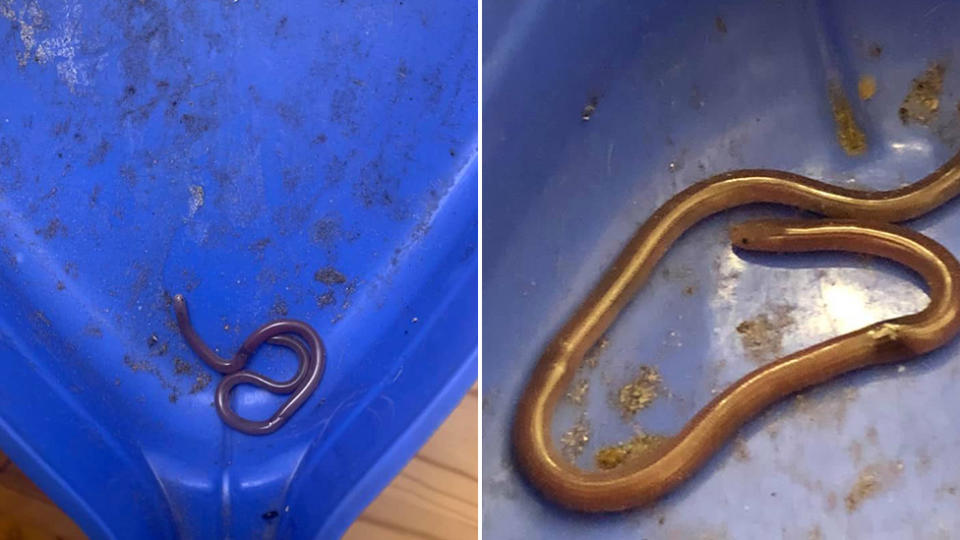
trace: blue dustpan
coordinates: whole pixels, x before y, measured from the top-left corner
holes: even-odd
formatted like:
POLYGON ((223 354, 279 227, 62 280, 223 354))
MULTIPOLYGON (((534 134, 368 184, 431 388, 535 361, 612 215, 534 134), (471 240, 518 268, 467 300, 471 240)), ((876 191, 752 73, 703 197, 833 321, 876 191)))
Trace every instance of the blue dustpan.
MULTIPOLYGON (((335 537, 341 533, 451 410, 476 376, 476 9, 470 4, 351 2, 137 2, 12 0, 0 3, 0 277, 5 292, 0 309, 0 447, 94 538, 335 537), (311 399, 279 432, 265 437, 250 437, 224 427, 211 405, 218 376, 186 348, 173 322, 168 295, 185 293, 201 336, 229 356, 251 330, 273 318, 290 317, 310 322, 324 339, 328 354, 327 374, 311 399)), ((234 406, 247 418, 266 418, 282 399, 244 386, 234 394, 234 406)), ((266 346, 250 367, 278 380, 294 373, 293 355, 266 346)))
MULTIPOLYGON (((609 515, 580 515, 555 508, 527 486, 510 456, 509 430, 516 401, 538 356, 642 221, 674 193, 712 174, 743 168, 778 168, 861 189, 891 189, 932 172, 960 148, 958 3, 836 2, 529 2, 487 4, 484 11, 484 193, 483 532, 491 538, 939 538, 960 531, 955 458, 960 448, 960 344, 955 343, 911 363, 855 374, 786 401, 755 421, 681 489, 649 508, 609 515), (936 113, 925 120, 899 110, 918 79, 936 64, 945 69, 936 113), (853 157, 841 145, 827 88, 838 80, 867 148, 853 157)), ((591 468, 597 449, 630 439, 638 428, 650 433, 673 434, 719 391, 760 363, 885 318, 916 311, 926 304, 926 295, 910 273, 892 264, 840 255, 738 255, 729 246, 727 227, 755 216, 797 216, 794 210, 761 206, 721 214, 686 233, 610 331, 595 368, 584 371, 589 383, 583 406, 564 399, 553 427, 556 441, 585 414, 591 434, 578 463, 591 468), (615 405, 617 393, 645 365, 658 369, 664 390, 649 407, 626 420, 615 405), (758 351, 738 326, 765 316, 769 324, 758 351)), ((960 254, 960 203, 956 201, 909 224, 960 254)))

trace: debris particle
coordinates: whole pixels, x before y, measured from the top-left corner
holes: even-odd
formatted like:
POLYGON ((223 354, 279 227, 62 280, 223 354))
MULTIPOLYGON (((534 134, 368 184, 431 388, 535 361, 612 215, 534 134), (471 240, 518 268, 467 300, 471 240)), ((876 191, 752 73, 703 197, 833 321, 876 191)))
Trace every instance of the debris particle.
POLYGON ((780 355, 782 351, 782 342, 784 330, 795 322, 791 315, 793 307, 785 305, 773 306, 770 314, 762 314, 742 322, 735 328, 740 335, 742 345, 750 359, 759 364, 765 363, 780 355))
POLYGON ((65 285, 62 281, 57 281, 56 288, 56 289, 61 291, 65 289, 65 285))
POLYGON ((46 239, 51 239, 59 235, 66 237, 67 235, 67 228, 58 218, 54 218, 44 227, 35 229, 35 234, 46 239))
POLYGON ((749 461, 751 456, 747 445, 745 440, 737 436, 733 443, 733 456, 737 461, 744 462, 749 461))
POLYGON ((158 336, 154 333, 149 336, 147 340, 147 345, 151 348, 155 346, 159 341, 159 340, 158 336))
POLYGON ((197 375, 196 379, 189 392, 191 394, 196 394, 200 392, 206 388, 210 383, 212 379, 208 373, 202 373, 197 375))
POLYGON ((332 290, 324 293, 321 295, 315 297, 316 304, 319 308, 323 308, 327 306, 332 305, 336 303, 334 292, 332 290))
POLYGON ((595 368, 598 364, 599 355, 609 346, 609 338, 604 334, 587 352, 584 358, 584 365, 590 368, 595 368))
POLYGON ((314 275, 314 280, 329 285, 342 284, 346 282, 347 280, 346 276, 334 268, 329 266, 317 270, 314 275))
POLYGON ((285 317, 288 313, 288 306, 285 300, 281 297, 277 297, 271 309, 271 313, 277 316, 281 317, 285 317))
POLYGON ((261 260, 264 258, 264 254, 265 250, 272 240, 269 237, 265 237, 251 244, 248 249, 255 254, 257 260, 261 260))
POLYGON ((51 321, 47 317, 42 311, 37 310, 33 314, 33 318, 34 322, 42 324, 47 327, 51 327, 52 325, 51 321))
POLYGON ((589 388, 589 379, 579 379, 574 383, 572 388, 567 394, 567 398, 576 405, 583 405, 585 402, 586 395, 589 388))
POLYGON ((188 374, 192 372, 192 366, 181 358, 176 356, 174 359, 174 372, 179 375, 188 374))
POLYGON ((904 124, 916 123, 927 126, 936 116, 939 110, 940 102, 940 95, 942 90, 945 67, 941 64, 937 63, 930 66, 923 74, 913 79, 911 88, 903 100, 898 112, 900 120, 904 124))
POLYGON ((596 110, 599 102, 599 99, 595 96, 590 98, 588 102, 584 107, 581 113, 581 119, 584 121, 589 121, 596 110))
POLYGON ((560 441, 563 453, 569 460, 574 460, 581 455, 590 438, 590 425, 585 415, 581 414, 576 423, 560 437, 560 441))
POLYGON ((867 148, 866 137, 864 132, 857 123, 852 108, 840 83, 836 81, 830 81, 828 88, 828 95, 835 124, 836 137, 839 144, 849 156, 857 156, 863 154, 867 148))
POLYGON ((128 356, 124 356, 123 362, 134 372, 138 372, 145 371, 149 372, 151 369, 155 369, 152 365, 145 361, 136 361, 128 356))
POLYGON ((625 462, 628 458, 635 457, 659 445, 666 440, 666 437, 644 433, 640 433, 629 441, 601 448, 595 455, 595 462, 598 468, 605 470, 616 468, 625 462))
POLYGON ((144 372, 153 375, 160 383, 162 387, 170 392, 168 398, 171 403, 176 403, 180 394, 180 390, 171 382, 167 379, 157 366, 147 360, 135 360, 128 355, 124 355, 123 360, 124 364, 133 372, 144 372))
POLYGON ((862 470, 856 482, 844 499, 847 511, 851 513, 859 508, 864 501, 880 492, 894 478, 902 473, 903 467, 901 462, 877 464, 868 466, 862 470))
POLYGON ((858 508, 864 499, 868 498, 876 493, 880 487, 879 481, 874 474, 863 472, 860 476, 854 486, 845 498, 845 502, 848 512, 852 512, 858 508))
POLYGON ((861 75, 861 76, 858 82, 858 92, 860 99, 865 101, 871 99, 874 95, 876 91, 876 80, 874 76, 870 75, 861 75))
POLYGON ((715 26, 717 31, 722 34, 727 34, 727 27, 723 18, 718 15, 715 19, 715 26))
POLYGON ((621 411, 625 417, 633 415, 637 412, 648 407, 658 396, 662 379, 656 368, 649 366, 641 366, 637 377, 618 391, 617 402, 621 411))
POLYGON ((336 215, 327 215, 315 222, 312 227, 311 238, 314 243, 328 246, 332 246, 341 234, 341 228, 340 217, 336 215))
POLYGON ((193 217, 199 209, 204 203, 204 188, 199 185, 190 185, 189 188, 190 196, 188 217, 193 217))
POLYGON ((94 186, 89 196, 89 206, 92 208, 96 206, 98 202, 100 194, 102 190, 102 186, 98 184, 94 186))
POLYGON ((880 57, 883 53, 883 46, 878 43, 871 43, 868 48, 868 55, 875 58, 880 57))

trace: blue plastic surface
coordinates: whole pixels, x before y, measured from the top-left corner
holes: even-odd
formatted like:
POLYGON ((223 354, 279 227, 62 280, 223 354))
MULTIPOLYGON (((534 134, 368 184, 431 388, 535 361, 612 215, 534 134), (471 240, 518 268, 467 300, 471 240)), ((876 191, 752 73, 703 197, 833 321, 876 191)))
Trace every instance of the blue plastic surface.
MULTIPOLYGON (((484 5, 483 428, 483 532, 489 538, 950 538, 960 532, 960 468, 960 342, 920 359, 843 378, 782 403, 754 422, 681 489, 649 508, 610 515, 581 515, 555 508, 531 490, 514 467, 507 438, 516 400, 542 350, 643 220, 674 193, 709 175, 736 168, 780 168, 844 185, 887 190, 933 171, 960 147, 960 72, 957 68, 960 2, 833 2, 818 6, 794 2, 552 2, 531 0, 484 5), (869 147, 863 156, 849 158, 838 145, 824 76, 831 68, 840 74, 869 147), (902 123, 897 112, 912 83, 933 62, 943 62, 946 72, 936 120, 929 126, 902 123), (862 74, 876 77, 877 93, 867 102, 857 97, 857 80, 862 74), (588 122, 580 117, 593 97, 598 102, 588 122)), ((563 400, 554 427, 555 441, 585 410, 592 433, 580 464, 591 468, 596 449, 632 437, 635 426, 653 433, 673 434, 720 389, 756 366, 736 329, 740 323, 766 314, 773 325, 764 354, 766 360, 882 319, 920 309, 927 297, 913 275, 889 263, 839 255, 742 255, 730 250, 726 227, 754 216, 796 215, 795 210, 759 206, 720 214, 694 228, 678 242, 612 328, 596 368, 582 372, 590 382, 584 408, 563 400), (640 364, 658 367, 667 392, 628 423, 611 404, 612 394, 636 375, 640 364)), ((910 224, 960 254, 960 202, 956 201, 910 224)))
MULTIPOLYGON (((453 407, 476 377, 476 230, 476 6, 469 2, 331 0, 319 2, 193 1, 0 0, 0 347, 0 446, 94 538, 337 537, 404 464, 453 407), (324 338, 328 354, 327 373, 311 400, 277 434, 249 437, 224 427, 211 404, 218 376, 203 366, 178 337, 167 294, 185 293, 201 336, 229 355, 256 326, 282 315, 309 321, 324 338)), ((282 398, 244 387, 234 395, 239 413, 252 418, 267 418, 282 398)), ((265 346, 250 366, 274 378, 291 374, 294 364, 289 354, 265 346)))

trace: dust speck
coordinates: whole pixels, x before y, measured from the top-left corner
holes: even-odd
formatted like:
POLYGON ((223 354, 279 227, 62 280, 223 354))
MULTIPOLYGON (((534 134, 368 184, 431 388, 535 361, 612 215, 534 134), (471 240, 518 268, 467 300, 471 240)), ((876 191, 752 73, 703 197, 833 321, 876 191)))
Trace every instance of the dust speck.
POLYGON ((276 316, 285 317, 288 313, 288 306, 286 301, 281 297, 277 297, 271 309, 271 313, 276 316))
POLYGON ((315 300, 317 307, 322 308, 336 303, 334 292, 331 290, 315 297, 315 300))
POLYGON ((198 184, 189 186, 190 197, 188 205, 189 210, 188 213, 188 217, 193 217, 204 204, 204 188, 198 184))
POLYGON ((609 345, 609 338, 604 334, 587 352, 584 358, 584 365, 591 369, 597 367, 600 355, 609 345))
POLYGON ((570 460, 574 460, 581 455, 590 438, 590 425, 585 415, 581 414, 576 423, 568 430, 561 435, 560 441, 563 454, 570 460))
POLYGON ((311 232, 311 239, 314 243, 328 246, 332 246, 341 235, 341 219, 335 215, 327 215, 318 220, 313 224, 311 232))
POLYGON ((248 248, 250 252, 254 253, 257 260, 262 260, 266 249, 272 242, 271 238, 266 237, 261 239, 260 239, 250 245, 248 248))
POLYGON ((196 394, 200 392, 206 388, 211 382, 212 378, 208 373, 202 373, 197 375, 194 383, 191 387, 189 394, 196 394))
POLYGON ((915 123, 924 125, 928 125, 937 115, 940 105, 940 95, 942 90, 945 68, 940 62, 932 65, 923 73, 912 80, 910 89, 902 102, 898 112, 899 118, 903 124, 915 123))
POLYGON ((330 306, 337 303, 337 299, 335 295, 334 297, 333 291, 328 291, 324 293, 316 296, 315 300, 318 308, 324 308, 330 306))
POLYGON ((587 103, 582 110, 581 115, 581 119, 585 122, 590 120, 595 112, 597 108, 599 101, 598 97, 594 96, 589 99, 587 103))
POLYGON ((876 495, 889 485, 890 481, 896 478, 903 470, 902 465, 898 466, 899 462, 892 463, 880 463, 867 466, 861 471, 856 481, 844 500, 847 511, 852 513, 860 507, 864 501, 876 495))
POLYGON ((828 95, 835 124, 835 130, 837 141, 846 153, 850 156, 862 155, 867 149, 866 135, 857 122, 847 96, 839 82, 833 80, 828 87, 828 95))
POLYGON ((58 236, 67 237, 67 227, 57 218, 54 219, 50 220, 45 227, 35 229, 35 234, 49 240, 58 236))
POLYGON ((726 34, 728 30, 725 21, 721 16, 717 16, 714 21, 716 30, 722 34, 726 34))
POLYGON ((641 366, 635 379, 621 387, 617 395, 617 405, 624 416, 628 417, 648 407, 659 395, 662 379, 656 368, 649 366, 641 366))
POLYGON ((599 449, 595 455, 595 462, 598 468, 606 470, 612 469, 619 466, 629 459, 636 457, 658 446, 667 439, 663 436, 644 433, 640 433, 628 441, 609 446, 599 449))
POLYGON ((751 456, 750 452, 745 440, 739 437, 733 440, 733 455, 734 459, 740 462, 745 462, 750 460, 751 456))
POLYGON ((740 323, 736 329, 740 336, 742 345, 750 359, 756 363, 763 364, 777 357, 782 351, 782 342, 785 329, 795 323, 791 315, 794 307, 786 305, 773 306, 769 314, 764 313, 740 323))
POLYGON ((871 99, 876 92, 876 80, 874 76, 865 74, 860 76, 858 83, 858 94, 861 100, 865 101, 871 99))
POLYGON ((43 326, 50 327, 53 325, 52 324, 48 317, 41 311, 37 309, 33 314, 32 318, 35 323, 42 324, 43 326))
POLYGON ((576 405, 583 405, 589 388, 589 379, 579 379, 573 383, 572 387, 566 396, 570 401, 576 405))
POLYGON ((193 371, 191 365, 179 357, 174 357, 174 372, 179 375, 189 374, 193 371))
POLYGON ((347 280, 345 275, 331 266, 329 266, 317 270, 314 275, 314 280, 328 285, 344 284, 347 280))

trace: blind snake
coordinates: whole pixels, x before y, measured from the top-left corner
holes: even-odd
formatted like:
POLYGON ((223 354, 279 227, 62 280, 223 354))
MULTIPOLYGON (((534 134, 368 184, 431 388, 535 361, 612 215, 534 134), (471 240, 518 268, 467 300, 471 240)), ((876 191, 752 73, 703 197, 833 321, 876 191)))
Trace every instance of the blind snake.
POLYGON ((795 174, 769 170, 748 170, 725 173, 699 182, 672 197, 642 224, 589 295, 550 342, 537 363, 516 408, 512 434, 515 459, 532 485, 548 498, 565 507, 586 512, 616 511, 651 503, 678 486, 698 470, 745 423, 774 402, 803 389, 868 365, 908 359, 935 349, 953 338, 960 328, 960 265, 946 249, 923 235, 886 222, 898 222, 921 216, 960 194, 960 153, 931 174, 912 184, 895 190, 866 192, 837 187, 795 174), (776 203, 815 212, 833 219, 854 218, 855 220, 754 221, 731 228, 731 241, 741 249, 778 252, 843 251, 887 257, 918 272, 929 284, 931 305, 916 314, 880 322, 810 347, 755 370, 734 383, 701 410, 679 432, 650 453, 610 471, 586 471, 567 461, 552 443, 550 427, 555 406, 569 384, 588 349, 599 339, 646 280, 669 246, 694 224, 722 210, 753 203, 776 203))
POLYGON ((265 435, 277 430, 306 402, 319 383, 323 375, 325 363, 325 350, 321 339, 314 329, 305 322, 289 319, 280 319, 265 324, 258 328, 245 340, 232 358, 226 360, 215 353, 201 338, 192 325, 185 298, 179 294, 173 297, 173 305, 179 329, 189 347, 211 368, 225 375, 218 384, 215 394, 215 406, 221 419, 232 428, 251 435, 265 435), (250 384, 276 394, 292 394, 269 419, 261 421, 253 421, 239 416, 230 405, 230 395, 233 388, 240 384, 250 384), (298 359, 298 371, 290 380, 281 382, 244 369, 250 358, 264 342, 292 349, 298 359))

